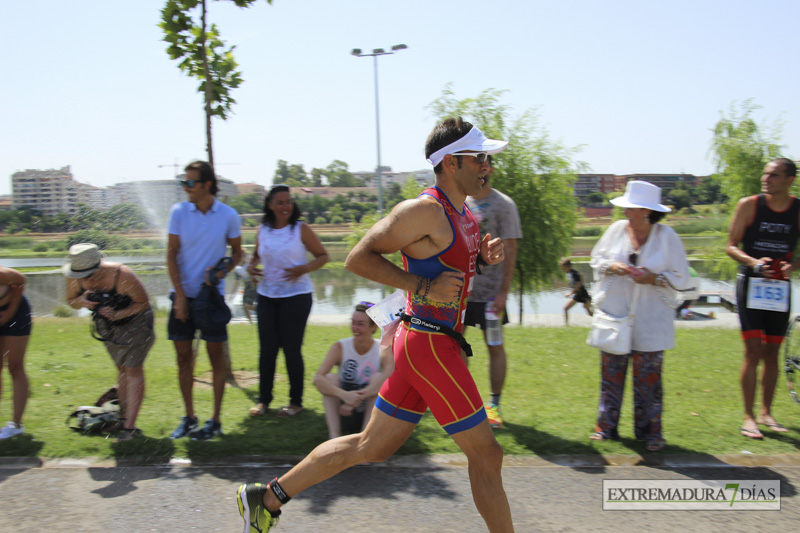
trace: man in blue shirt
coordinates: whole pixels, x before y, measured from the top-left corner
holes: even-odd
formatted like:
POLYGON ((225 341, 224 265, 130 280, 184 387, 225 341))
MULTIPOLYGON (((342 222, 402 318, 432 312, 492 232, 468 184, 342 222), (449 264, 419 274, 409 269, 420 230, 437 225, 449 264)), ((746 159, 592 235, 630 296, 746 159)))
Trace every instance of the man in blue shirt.
MULTIPOLYGON (((174 342, 177 355, 179 383, 185 406, 186 413, 177 429, 170 436, 174 439, 190 436, 197 439, 206 440, 221 434, 220 413, 227 371, 224 361, 223 343, 228 340, 226 325, 201 329, 201 338, 205 340, 213 374, 214 408, 212 417, 200 428, 193 406, 194 361, 192 345, 196 329, 192 321, 189 303, 198 295, 205 280, 206 272, 225 256, 229 244, 232 252, 231 268, 241 261, 241 222, 236 210, 216 200, 217 182, 213 169, 207 162, 195 161, 185 168, 185 179, 182 183, 189 200, 172 206, 168 222, 167 265, 173 289, 171 296, 173 303, 168 322, 168 338, 174 342)), ((224 281, 219 281, 219 290, 224 293, 224 281)))

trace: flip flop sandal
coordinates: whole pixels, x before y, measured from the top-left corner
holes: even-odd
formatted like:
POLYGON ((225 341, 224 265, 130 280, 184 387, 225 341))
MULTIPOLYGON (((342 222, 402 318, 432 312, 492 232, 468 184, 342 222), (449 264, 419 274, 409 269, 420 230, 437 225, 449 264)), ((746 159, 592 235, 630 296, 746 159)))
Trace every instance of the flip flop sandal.
POLYGON ((765 426, 771 430, 771 431, 784 433, 790 431, 779 423, 775 422, 771 423, 761 422, 757 422, 760 424, 765 426))
POLYGON ((297 414, 303 410, 303 408, 299 406, 294 405, 290 405, 281 407, 276 414, 279 416, 293 416, 297 414))
POLYGON ((740 430, 742 436, 752 439, 758 440, 763 439, 763 435, 760 430, 756 428, 755 430, 744 428, 746 427, 741 427, 740 430))
POLYGON ((257 404, 257 405, 251 408, 250 408, 249 412, 251 416, 262 416, 266 414, 269 410, 267 407, 262 404, 257 404))

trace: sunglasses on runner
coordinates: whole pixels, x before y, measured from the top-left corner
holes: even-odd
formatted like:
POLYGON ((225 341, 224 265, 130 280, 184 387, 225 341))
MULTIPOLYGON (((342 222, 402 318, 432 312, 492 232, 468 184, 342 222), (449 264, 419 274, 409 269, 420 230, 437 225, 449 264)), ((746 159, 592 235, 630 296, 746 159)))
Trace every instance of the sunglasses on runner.
POLYGON ((475 157, 477 163, 482 165, 486 161, 489 156, 486 152, 457 152, 449 155, 458 156, 468 156, 475 157))

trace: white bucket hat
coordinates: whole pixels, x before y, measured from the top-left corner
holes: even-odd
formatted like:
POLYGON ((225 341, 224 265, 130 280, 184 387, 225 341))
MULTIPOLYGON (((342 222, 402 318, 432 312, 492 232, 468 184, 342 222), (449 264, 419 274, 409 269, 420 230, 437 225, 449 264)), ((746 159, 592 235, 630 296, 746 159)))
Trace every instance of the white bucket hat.
POLYGON ((63 265, 62 270, 65 277, 76 279, 86 278, 96 271, 100 266, 102 255, 97 245, 90 243, 81 243, 70 246, 69 250, 69 255, 66 264, 63 265))
POLYGON ((489 154, 495 154, 504 150, 509 145, 507 141, 488 139, 478 128, 473 126, 471 130, 461 138, 433 153, 427 160, 431 165, 436 166, 443 160, 446 155, 458 152, 465 151, 485 152, 489 154))
POLYGON ((644 208, 659 212, 671 212, 671 208, 660 203, 661 201, 661 188, 648 182, 635 180, 627 183, 625 192, 623 196, 610 200, 610 204, 625 208, 644 208))

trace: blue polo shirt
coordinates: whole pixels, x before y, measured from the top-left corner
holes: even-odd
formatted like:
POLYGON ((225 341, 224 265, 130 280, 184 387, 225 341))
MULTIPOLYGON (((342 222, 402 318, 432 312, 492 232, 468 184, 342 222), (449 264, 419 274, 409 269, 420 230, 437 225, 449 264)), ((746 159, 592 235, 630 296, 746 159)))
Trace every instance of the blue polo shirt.
MULTIPOLYGON (((187 201, 172 205, 168 221, 168 234, 179 236, 180 246, 177 259, 183 289, 187 297, 193 298, 198 295, 204 280, 205 269, 216 265, 219 260, 227 255, 228 240, 241 236, 241 220, 235 209, 215 199, 210 209, 204 214, 192 203, 187 201)), ((224 279, 218 285, 220 292, 224 294, 224 279)))

